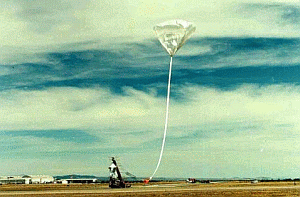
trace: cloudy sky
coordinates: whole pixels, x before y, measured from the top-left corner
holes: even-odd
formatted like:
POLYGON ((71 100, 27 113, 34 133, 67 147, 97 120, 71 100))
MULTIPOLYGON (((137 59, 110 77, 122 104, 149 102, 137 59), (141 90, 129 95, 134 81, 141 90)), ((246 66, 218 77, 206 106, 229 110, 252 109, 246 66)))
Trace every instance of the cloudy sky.
POLYGON ((173 63, 169 126, 163 159, 156 176, 161 177, 292 177, 300 177, 300 49, 300 4, 292 0, 199 0, 195 1, 177 0, 116 0, 112 1, 80 0, 8 0, 0 4, 0 175, 41 174, 57 175, 62 174, 84 174, 108 176, 109 157, 116 156, 122 165, 122 169, 138 176, 151 176, 158 160, 163 134, 169 61, 169 57, 155 37, 153 30, 155 24, 172 19, 183 19, 193 22, 197 28, 193 36, 178 52, 174 58, 173 63))

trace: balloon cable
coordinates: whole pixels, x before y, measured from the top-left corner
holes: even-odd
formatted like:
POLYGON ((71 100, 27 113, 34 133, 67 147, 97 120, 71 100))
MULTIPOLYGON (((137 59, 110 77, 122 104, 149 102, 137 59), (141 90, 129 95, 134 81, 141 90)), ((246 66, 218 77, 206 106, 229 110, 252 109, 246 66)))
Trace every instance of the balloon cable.
POLYGON ((171 83, 172 64, 172 57, 171 55, 169 71, 168 86, 167 93, 166 110, 166 115, 165 119, 164 134, 161 149, 160 155, 156 168, 154 172, 150 178, 150 181, 156 173, 160 165, 164 149, 166 136, 168 124, 169 110, 170 95, 171 83))

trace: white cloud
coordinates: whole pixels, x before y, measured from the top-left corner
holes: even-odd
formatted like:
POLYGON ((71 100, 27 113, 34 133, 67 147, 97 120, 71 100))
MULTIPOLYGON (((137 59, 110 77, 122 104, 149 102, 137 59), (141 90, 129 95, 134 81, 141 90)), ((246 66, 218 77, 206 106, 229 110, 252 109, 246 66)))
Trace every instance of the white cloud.
POLYGON ((277 15, 266 11, 262 10, 261 15, 256 11, 256 17, 245 18, 237 10, 246 3, 273 4, 294 5, 294 1, 239 1, 235 0, 225 1, 218 0, 212 1, 198 1, 186 3, 186 1, 179 0, 173 1, 161 1, 157 0, 153 1, 146 0, 136 1, 93 1, 91 0, 79 1, 56 0, 51 2, 47 1, 7 1, 2 8, 0 40, 3 46, 42 46, 52 44, 71 43, 104 38, 117 37, 137 37, 140 39, 154 37, 153 26, 157 23, 167 19, 182 18, 194 22, 198 29, 196 34, 199 36, 235 36, 239 35, 270 36, 295 36, 300 31, 287 27, 282 32, 281 27, 269 20, 270 14, 277 15))
MULTIPOLYGON (((167 143, 162 165, 157 176, 180 176, 221 177, 246 176, 251 177, 260 175, 276 177, 285 175, 292 176, 295 172, 293 165, 300 161, 296 151, 299 147, 299 140, 300 90, 298 86, 288 85, 272 85, 259 87, 247 85, 230 91, 226 91, 198 86, 187 86, 173 91, 179 91, 185 99, 177 100, 171 99, 169 128, 167 135, 167 143), (180 168, 182 173, 175 172, 180 168), (287 159, 293 163, 286 163, 287 159), (200 168, 204 171, 195 170, 200 168)), ((103 158, 112 154, 121 155, 124 164, 129 171, 139 175, 147 175, 155 167, 158 154, 159 142, 162 137, 164 121, 165 99, 157 97, 154 91, 147 93, 130 88, 125 89, 122 95, 115 94, 106 89, 98 88, 81 89, 77 88, 50 88, 52 89, 31 91, 12 90, 0 93, 0 117, 1 129, 10 132, 17 130, 42 130, 79 129, 101 138, 101 143, 92 143, 73 146, 71 142, 60 142, 45 138, 31 136, 14 138, 20 141, 19 145, 25 147, 19 150, 31 153, 34 149, 35 154, 41 154, 37 144, 51 147, 47 154, 55 155, 53 151, 59 155, 51 159, 57 161, 67 159, 71 161, 77 161, 72 152, 79 158, 88 153, 92 156, 95 150, 110 149, 110 152, 102 153, 103 158), (145 163, 145 168, 138 168, 134 165, 139 161, 141 165, 145 163), (125 154, 117 149, 131 148, 125 154), (25 144, 36 144, 35 148, 30 148, 25 144), (84 151, 78 155, 76 151, 84 151), (63 151, 69 152, 65 156, 63 151), (157 151, 157 155, 153 154, 157 151)), ((77 172, 81 173, 96 172, 96 167, 91 163, 91 168, 81 172, 75 165, 69 172, 77 172)), ((59 173, 60 165, 52 163, 53 167, 48 173, 59 173)), ((29 163, 35 161, 42 166, 44 161, 40 160, 36 161, 29 155, 29 163)), ((46 169, 38 168, 47 174, 46 169)), ((107 165, 103 162, 102 169, 107 165)))
MULTIPOLYGON (((95 88, 86 89, 74 88, 51 88, 46 90, 25 91, 19 90, 12 90, 0 93, 0 98, 1 102, 0 113, 1 130, 15 130, 66 129, 76 129, 93 130, 99 128, 113 128, 118 131, 138 131, 155 130, 163 126, 164 121, 165 99, 156 97, 155 93, 147 93, 130 88, 124 89, 125 95, 120 95, 114 94, 107 89, 95 88)), ((174 135, 181 136, 180 130, 175 129, 184 127, 199 128, 204 125, 211 124, 226 124, 231 123, 250 124, 258 122, 263 122, 272 126, 286 124, 293 125, 294 129, 299 127, 299 103, 300 92, 297 86, 284 85, 272 86, 259 87, 253 86, 243 86, 232 91, 223 91, 212 88, 205 88, 196 86, 184 87, 178 91, 185 97, 184 101, 175 100, 171 99, 170 114, 170 127, 175 128, 174 135)))
POLYGON ((292 1, 264 1, 260 0, 254 1, 240 1, 236 0, 224 1, 220 0, 208 1, 204 0, 186 3, 186 1, 181 0, 169 1, 151 0, 130 1, 98 1, 88 0, 82 1, 76 0, 72 1, 68 0, 42 1, 29 1, 11 0, 5 2, 1 9, 0 40, 1 46, 0 60, 1 64, 10 64, 17 63, 21 61, 28 62, 43 61, 43 57, 34 55, 37 53, 55 51, 85 49, 101 47, 108 47, 108 45, 114 45, 118 42, 131 41, 140 41, 151 38, 155 38, 153 30, 153 26, 160 22, 176 18, 181 18, 194 22, 197 28, 194 36, 206 37, 215 36, 239 36, 270 37, 298 37, 300 29, 298 23, 292 23, 286 24, 284 20, 292 20, 282 18, 282 13, 291 10, 299 10, 298 4, 292 1), (255 10, 247 9, 247 4, 270 5, 277 5, 279 9, 271 9, 267 6, 258 6, 255 10), (88 44, 82 44, 90 41, 94 41, 88 44), (78 43, 74 45, 68 45, 71 43, 78 43))
MULTIPOLYGON (((299 9, 299 4, 291 0, 208 1, 198 1, 187 3, 181 0, 169 1, 94 1, 90 0, 82 1, 57 0, 53 1, 33 1, 11 0, 4 3, 1 9, 0 22, 0 64, 15 64, 21 62, 39 62, 48 61, 43 56, 43 52, 82 50, 95 48, 118 49, 117 43, 128 41, 139 41, 154 37, 152 25, 168 19, 181 18, 194 22, 197 27, 197 31, 194 36, 210 36, 299 37, 299 25, 282 21, 282 13, 290 8, 299 9), (246 3, 259 5, 254 12, 246 7, 246 3), (261 5, 277 5, 276 10, 261 5)), ((191 138, 196 135, 188 144, 176 144, 179 150, 169 149, 167 140, 166 162, 179 164, 178 166, 162 165, 161 173, 167 172, 166 176, 171 176, 180 166, 185 173, 192 170, 190 175, 209 176, 225 176, 240 175, 252 169, 257 174, 261 174, 262 165, 267 174, 286 168, 292 169, 294 163, 299 163, 300 158, 294 155, 298 140, 300 93, 298 86, 287 85, 271 86, 260 87, 254 86, 243 86, 231 91, 225 91, 197 86, 188 86, 175 90, 182 93, 184 100, 171 100, 168 136, 170 140, 175 139, 191 138), (255 163, 260 158, 265 164, 255 163), (201 174, 197 169, 204 169, 201 174), (186 154, 181 150, 186 149, 186 154), (232 161, 237 161, 233 166, 232 161), (286 161, 292 161, 289 165, 286 161)), ((101 88, 65 88, 38 90, 10 90, 0 92, 0 130, 12 131, 19 130, 41 130, 80 129, 102 138, 104 142, 100 147, 132 147, 139 148, 141 144, 161 138, 164 122, 165 99, 156 96, 155 92, 147 93, 130 88, 125 89, 125 94, 120 95, 101 88)), ((138 161, 149 169, 156 166, 152 147, 147 154, 143 151, 142 155, 128 153, 128 159, 138 161)), ((266 52, 263 58, 252 58, 262 63, 275 62, 279 63, 286 62, 285 58, 274 60, 272 53, 266 52)), ((211 46, 196 46, 187 54, 211 53, 211 46)), ((42 140, 36 143, 52 144, 54 141, 29 137, 21 140, 24 144, 37 144, 31 139, 42 140)), ((10 74, 11 70, 2 66, 0 75, 10 74)), ((61 167, 52 162, 53 168, 58 174, 61 167)), ((30 169, 36 160, 32 159, 24 171, 30 169)), ((298 57, 296 53, 289 62, 298 62, 298 57)), ((58 149, 71 145, 67 143, 59 143, 58 149)), ((81 163, 68 172, 72 173, 75 168, 80 172, 81 163)), ((46 164, 40 159, 36 167, 43 170, 38 164, 46 164)), ((136 167, 132 162, 128 162, 132 170, 136 167)), ((237 57, 228 57, 230 62, 235 61, 237 57)), ((15 160, 3 168, 9 169, 15 160)), ((140 169, 140 174, 145 173, 145 169, 140 169)), ((239 60, 248 61, 245 56, 239 60)), ((74 164, 75 158, 70 163, 74 164)))

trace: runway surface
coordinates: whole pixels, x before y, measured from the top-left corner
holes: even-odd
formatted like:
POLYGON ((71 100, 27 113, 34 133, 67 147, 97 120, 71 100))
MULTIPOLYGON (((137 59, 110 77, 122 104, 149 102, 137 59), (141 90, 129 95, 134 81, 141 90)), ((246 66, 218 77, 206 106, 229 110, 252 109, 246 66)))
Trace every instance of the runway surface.
POLYGON ((300 196, 300 184, 295 186, 293 182, 285 183, 260 183, 256 184, 246 183, 226 183, 204 184, 171 183, 165 184, 149 184, 151 185, 134 184, 131 188, 121 189, 111 189, 105 186, 108 185, 99 185, 93 186, 79 185, 61 186, 52 185, 47 187, 42 188, 38 186, 29 188, 22 185, 19 191, 17 187, 11 190, 7 187, 0 186, 0 196, 32 196, 30 197, 39 196, 55 196, 59 197, 66 196, 137 196, 135 197, 142 196, 241 196, 239 197, 248 196, 300 196))

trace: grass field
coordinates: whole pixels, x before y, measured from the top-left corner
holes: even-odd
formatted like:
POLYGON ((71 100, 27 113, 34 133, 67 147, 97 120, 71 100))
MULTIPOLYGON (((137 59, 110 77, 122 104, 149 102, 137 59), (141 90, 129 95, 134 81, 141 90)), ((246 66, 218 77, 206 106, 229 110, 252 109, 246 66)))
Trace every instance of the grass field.
POLYGON ((184 182, 163 182, 159 183, 151 183, 147 185, 139 183, 133 184, 131 188, 121 189, 110 189, 107 184, 74 184, 64 185, 58 184, 24 185, 0 185, 0 196, 14 196, 18 197, 31 196, 31 197, 42 196, 51 197, 49 196, 64 197, 73 196, 77 197, 84 196, 126 196, 137 197, 148 196, 152 197, 161 196, 211 196, 215 197, 220 196, 234 196, 238 197, 255 196, 300 196, 300 183, 295 185, 294 182, 273 182, 252 184, 249 182, 230 182, 218 183, 202 184, 198 183, 194 184, 188 184, 184 182))

